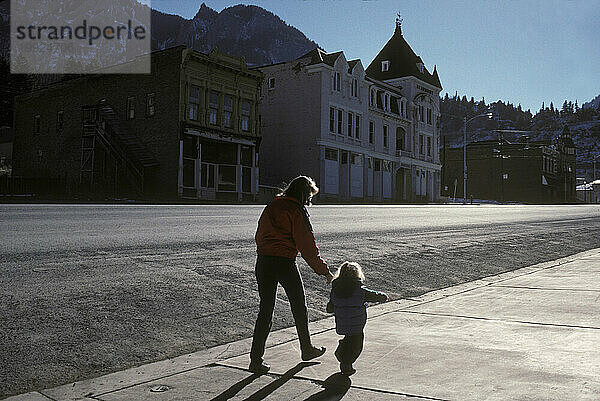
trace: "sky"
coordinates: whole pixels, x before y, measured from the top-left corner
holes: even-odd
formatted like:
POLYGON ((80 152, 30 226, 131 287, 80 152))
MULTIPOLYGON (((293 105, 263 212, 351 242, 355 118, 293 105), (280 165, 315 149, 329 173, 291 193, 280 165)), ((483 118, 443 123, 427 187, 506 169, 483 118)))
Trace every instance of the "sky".
MULTIPOLYGON (((418 0, 257 0, 253 1, 229 0, 205 0, 206 5, 218 11, 237 4, 253 4, 267 9, 298 29, 328 52, 343 51, 347 59, 360 58, 365 69, 394 32, 396 14, 400 13, 403 19, 402 33, 416 54, 420 55, 429 71, 436 65, 443 86, 442 97, 447 91, 451 97, 456 93, 480 100, 484 98, 487 103, 499 100, 521 106, 535 114, 544 102, 547 107, 551 103, 560 108, 565 100, 578 101, 579 105, 590 101, 600 94, 600 0, 418 0)), ((187 0, 152 0, 152 7, 161 11, 180 15, 185 18, 193 18, 203 1, 187 0)))

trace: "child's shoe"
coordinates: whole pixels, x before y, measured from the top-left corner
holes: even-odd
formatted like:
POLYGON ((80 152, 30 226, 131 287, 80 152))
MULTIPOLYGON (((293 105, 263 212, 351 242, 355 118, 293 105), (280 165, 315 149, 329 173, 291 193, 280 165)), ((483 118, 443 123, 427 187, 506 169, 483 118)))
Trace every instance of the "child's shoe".
POLYGON ((343 375, 349 376, 355 373, 356 373, 356 371, 353 367, 352 364, 348 364, 340 363, 340 370, 343 375))

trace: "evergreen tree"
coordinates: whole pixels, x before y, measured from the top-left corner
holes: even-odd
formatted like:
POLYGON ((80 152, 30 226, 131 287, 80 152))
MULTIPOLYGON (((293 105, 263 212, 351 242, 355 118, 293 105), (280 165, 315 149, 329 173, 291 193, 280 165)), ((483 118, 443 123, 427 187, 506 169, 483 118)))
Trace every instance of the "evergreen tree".
POLYGON ((568 105, 567 100, 565 100, 562 106, 561 111, 562 116, 566 116, 568 113, 568 105))

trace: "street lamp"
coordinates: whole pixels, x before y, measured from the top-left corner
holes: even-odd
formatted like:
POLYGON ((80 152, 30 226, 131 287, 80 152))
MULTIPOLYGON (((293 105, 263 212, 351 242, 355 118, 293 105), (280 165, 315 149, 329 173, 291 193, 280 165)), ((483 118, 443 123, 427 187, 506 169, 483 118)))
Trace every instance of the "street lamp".
POLYGON ((475 116, 468 119, 464 116, 463 122, 464 126, 463 127, 463 204, 466 204, 467 192, 467 168, 466 149, 466 145, 467 145, 466 141, 467 123, 477 118, 482 117, 486 117, 490 119, 494 116, 492 112, 487 112, 475 116))

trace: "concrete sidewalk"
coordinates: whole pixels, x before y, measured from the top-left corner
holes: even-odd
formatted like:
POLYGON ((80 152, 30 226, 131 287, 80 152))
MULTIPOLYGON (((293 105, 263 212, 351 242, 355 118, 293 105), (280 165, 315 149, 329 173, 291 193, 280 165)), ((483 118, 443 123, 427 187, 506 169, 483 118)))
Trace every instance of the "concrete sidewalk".
POLYGON ((246 371, 251 338, 191 354, 60 387, 13 397, 9 400, 255 400, 528 400, 600 400, 600 254, 600 248, 568 257, 429 293, 414 299, 406 299, 369 307, 364 351, 354 366, 358 372, 349 378, 338 373, 338 364, 333 355, 339 336, 335 334, 332 317, 312 323, 313 343, 327 346, 327 353, 315 362, 299 363, 300 355, 294 327, 273 332, 269 338, 266 360, 272 367, 268 375, 258 376, 246 371))

